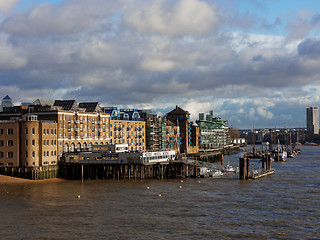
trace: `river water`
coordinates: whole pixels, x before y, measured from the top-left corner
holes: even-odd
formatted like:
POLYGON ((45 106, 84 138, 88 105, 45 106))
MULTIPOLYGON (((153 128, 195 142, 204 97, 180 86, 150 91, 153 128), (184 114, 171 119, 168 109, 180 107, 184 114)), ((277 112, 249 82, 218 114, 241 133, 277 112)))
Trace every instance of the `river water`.
MULTIPOLYGON (((275 174, 256 180, 247 181, 238 180, 238 176, 228 176, 220 178, 186 179, 182 182, 178 179, 172 180, 117 181, 111 180, 96 180, 86 181, 82 184, 78 181, 68 181, 44 184, 0 184, 0 239, 198 239, 320 239, 320 147, 309 147, 303 146, 301 155, 284 163, 272 163, 272 167, 276 170, 275 174)), ((224 162, 237 167, 239 155, 224 156, 224 162)))

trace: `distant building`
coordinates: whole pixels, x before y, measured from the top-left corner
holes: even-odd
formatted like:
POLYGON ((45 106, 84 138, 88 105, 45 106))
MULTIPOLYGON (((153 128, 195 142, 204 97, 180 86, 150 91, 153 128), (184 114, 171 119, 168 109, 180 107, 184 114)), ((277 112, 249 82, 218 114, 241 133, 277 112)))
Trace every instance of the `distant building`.
POLYGON ((5 108, 9 108, 14 106, 12 101, 10 97, 7 95, 2 99, 0 107, 0 112, 3 112, 4 107, 5 108))
POLYGON ((199 126, 200 130, 200 148, 203 149, 208 150, 226 146, 227 145, 231 144, 230 135, 229 129, 227 125, 227 121, 222 119, 218 117, 213 117, 213 111, 209 111, 211 112, 205 116, 204 113, 199 113, 199 119, 200 120, 196 121, 199 126))
POLYGON ((319 134, 319 117, 318 106, 309 107, 311 106, 307 107, 306 108, 306 118, 307 132, 311 134, 319 134))

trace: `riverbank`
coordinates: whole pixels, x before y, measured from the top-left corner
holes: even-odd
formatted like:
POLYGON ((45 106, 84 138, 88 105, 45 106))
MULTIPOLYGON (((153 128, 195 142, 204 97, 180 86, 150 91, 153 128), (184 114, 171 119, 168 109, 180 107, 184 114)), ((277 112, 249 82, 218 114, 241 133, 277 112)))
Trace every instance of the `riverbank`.
POLYGON ((21 178, 14 177, 2 175, 0 175, 0 184, 9 184, 26 183, 38 184, 41 183, 54 183, 59 182, 66 181, 66 180, 58 178, 45 179, 41 180, 33 180, 21 178))

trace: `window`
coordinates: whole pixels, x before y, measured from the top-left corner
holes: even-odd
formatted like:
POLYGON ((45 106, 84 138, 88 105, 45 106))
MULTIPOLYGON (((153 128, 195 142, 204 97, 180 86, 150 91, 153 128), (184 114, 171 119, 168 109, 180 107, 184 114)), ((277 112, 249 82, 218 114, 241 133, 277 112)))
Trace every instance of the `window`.
POLYGON ((13 129, 9 129, 7 130, 8 134, 9 135, 13 135, 13 129))
POLYGON ((45 157, 46 156, 46 152, 44 150, 43 152, 43 156, 45 157))
POLYGON ((3 152, 0 152, 0 158, 3 158, 4 155, 3 152))
POLYGON ((56 164, 56 161, 51 161, 52 166, 53 165, 56 164))
POLYGON ((10 162, 9 161, 8 166, 13 166, 13 164, 14 163, 10 162))
POLYGON ((13 158, 13 152, 8 152, 8 158, 13 158))
POLYGON ((3 140, 0 140, 0 147, 4 146, 3 145, 3 140))
POLYGON ((27 136, 28 132, 28 128, 25 129, 25 133, 27 136))
POLYGON ((32 140, 32 146, 35 146, 35 140, 32 140))
POLYGON ((13 140, 8 140, 8 146, 13 146, 13 140))
POLYGON ((53 140, 51 140, 51 145, 53 145, 53 140))
POLYGON ((35 134, 35 128, 32 128, 32 134, 35 134))
POLYGON ((3 132, 3 129, 0 129, 0 133, 2 136, 3 132))
POLYGON ((46 140, 43 140, 43 145, 46 145, 46 140))
POLYGON ((53 135, 53 129, 51 129, 51 135, 53 135))
POLYGON ((51 151, 51 156, 53 156, 53 151, 51 151))
POLYGON ((45 135, 46 131, 47 130, 43 129, 43 135, 45 135))
POLYGON ((35 151, 32 152, 32 156, 34 159, 35 155, 35 151))
POLYGON ((54 129, 54 133, 56 136, 56 129, 54 129))
POLYGON ((26 161, 25 166, 28 166, 28 162, 27 163, 26 161))
POLYGON ((25 152, 25 157, 28 158, 28 151, 25 152))
POLYGON ((49 156, 49 151, 47 151, 47 156, 49 156))
POLYGON ((47 135, 49 135, 49 129, 47 129, 47 135))
POLYGON ((47 140, 47 145, 49 145, 49 140, 47 140))

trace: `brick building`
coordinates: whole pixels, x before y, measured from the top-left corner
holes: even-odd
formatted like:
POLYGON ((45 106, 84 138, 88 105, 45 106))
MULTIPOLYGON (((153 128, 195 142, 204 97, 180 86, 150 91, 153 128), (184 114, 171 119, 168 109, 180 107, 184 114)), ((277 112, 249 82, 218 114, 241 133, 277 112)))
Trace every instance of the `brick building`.
POLYGON ((179 126, 181 141, 180 148, 180 152, 183 153, 190 154, 197 153, 199 150, 199 128, 197 125, 193 125, 191 121, 190 120, 190 113, 177 106, 176 107, 176 108, 168 113, 166 115, 167 120, 171 121, 173 123, 177 123, 177 126, 179 126))

